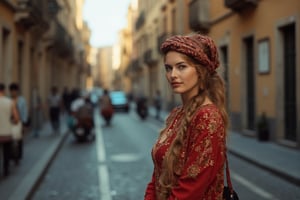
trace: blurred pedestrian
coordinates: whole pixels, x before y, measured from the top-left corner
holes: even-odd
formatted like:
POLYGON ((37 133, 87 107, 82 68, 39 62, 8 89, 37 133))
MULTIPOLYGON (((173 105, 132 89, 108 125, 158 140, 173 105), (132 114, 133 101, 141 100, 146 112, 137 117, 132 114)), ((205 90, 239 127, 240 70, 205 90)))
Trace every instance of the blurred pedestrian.
POLYGON ((16 100, 18 110, 20 115, 20 119, 23 125, 26 126, 30 123, 29 121, 30 119, 28 110, 28 106, 27 101, 23 95, 22 95, 20 91, 19 84, 15 83, 11 83, 9 87, 10 95, 14 100, 16 100))
POLYGON ((42 126, 43 118, 42 106, 42 102, 37 88, 34 88, 32 92, 31 107, 32 108, 31 112, 31 116, 32 120, 31 127, 33 137, 39 137, 40 131, 42 126))
POLYGON ((100 108, 101 116, 103 117, 106 126, 110 126, 112 117, 114 112, 111 100, 108 89, 104 89, 103 94, 100 99, 100 108))
POLYGON ((82 98, 83 100, 83 104, 79 106, 76 112, 77 119, 78 118, 87 118, 91 119, 93 123, 92 123, 94 126, 93 115, 94 117, 93 109, 93 105, 91 101, 88 93, 86 94, 84 94, 82 98))
POLYGON ((72 100, 70 108, 72 116, 76 116, 76 114, 79 108, 83 105, 84 105, 85 101, 83 93, 78 89, 77 89, 72 92, 72 100))
POLYGON ((50 94, 48 99, 49 111, 50 121, 53 132, 58 134, 59 133, 60 123, 60 115, 62 104, 61 96, 60 95, 58 91, 57 87, 53 86, 51 89, 51 94, 50 94))
POLYGON ((79 108, 84 104, 84 100, 80 94, 80 90, 75 88, 74 88, 71 93, 71 99, 70 110, 70 114, 67 119, 67 125, 70 130, 74 132, 77 122, 76 118, 76 114, 79 108))
POLYGON ((228 122, 228 117, 225 108, 225 89, 223 81, 216 71, 219 65, 217 49, 212 39, 207 36, 199 34, 184 36, 172 36, 162 43, 161 48, 164 58, 164 63, 167 80, 175 93, 181 96, 182 105, 174 108, 171 112, 166 120, 166 126, 160 133, 159 137, 152 150, 152 154, 154 162, 154 167, 153 176, 146 189, 145 196, 145 200, 158 200, 185 199, 189 200, 212 199, 223 199, 224 175, 224 167, 226 150, 225 146, 226 130, 228 122))
POLYGON ((7 176, 9 173, 9 164, 11 156, 12 144, 12 124, 15 124, 19 122, 19 117, 16 105, 13 101, 5 95, 5 85, 2 83, 0 83, 0 140, 2 147, 2 151, 3 155, 1 156, 3 159, 3 168, 4 176, 7 176))
POLYGON ((62 98, 64 111, 67 115, 68 114, 70 113, 70 106, 72 101, 71 97, 71 93, 69 91, 67 87, 65 87, 62 94, 62 98))
POLYGON ((28 124, 29 117, 28 116, 28 108, 26 99, 22 96, 19 89, 19 85, 16 83, 11 83, 9 86, 10 95, 12 99, 15 103, 17 107, 18 115, 19 113, 20 120, 18 123, 13 126, 13 134, 14 144, 13 142, 15 152, 14 153, 14 159, 16 164, 18 164, 20 159, 22 159, 23 155, 23 137, 25 129, 25 128, 28 124))
POLYGON ((142 120, 145 120, 147 118, 148 114, 148 100, 146 96, 145 96, 143 92, 140 92, 137 98, 136 99, 136 111, 139 116, 142 120))
POLYGON ((160 115, 162 103, 161 94, 160 90, 157 90, 156 93, 154 100, 154 106, 156 110, 156 119, 160 120, 160 115))

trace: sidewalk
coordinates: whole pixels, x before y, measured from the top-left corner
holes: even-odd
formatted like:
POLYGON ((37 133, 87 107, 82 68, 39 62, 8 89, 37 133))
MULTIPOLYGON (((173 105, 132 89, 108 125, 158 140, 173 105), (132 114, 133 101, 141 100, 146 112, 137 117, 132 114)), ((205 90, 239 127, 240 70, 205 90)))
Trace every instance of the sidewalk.
MULTIPOLYGON (((300 186, 300 149, 292 149, 288 147, 282 146, 273 142, 260 142, 255 138, 243 135, 237 132, 231 131, 229 133, 228 146, 228 150, 231 154, 239 157, 266 170, 267 170, 276 175, 287 180, 288 181, 299 186, 300 186)), ((154 117, 155 115, 155 109, 150 107, 149 111, 150 115, 154 117)), ((164 120, 168 114, 166 112, 162 111, 161 116, 164 120)))
POLYGON ((63 142, 67 135, 67 127, 62 122, 61 133, 59 134, 55 134, 51 133, 51 128, 49 123, 45 123, 41 130, 38 138, 33 138, 29 132, 24 139, 24 154, 19 166, 15 166, 13 162, 11 163, 10 168, 10 176, 3 178, 1 173, 0 184, 0 193, 1 199, 10 200, 21 200, 28 199, 37 185, 40 179, 50 164, 52 160, 58 151, 63 142))
POLYGON ((275 174, 299 186, 300 186, 300 150, 294 149, 287 147, 282 146, 273 142, 261 142, 257 140, 257 138, 246 136, 236 132, 230 132, 228 144, 228 148, 230 153, 243 159, 254 164, 275 174))

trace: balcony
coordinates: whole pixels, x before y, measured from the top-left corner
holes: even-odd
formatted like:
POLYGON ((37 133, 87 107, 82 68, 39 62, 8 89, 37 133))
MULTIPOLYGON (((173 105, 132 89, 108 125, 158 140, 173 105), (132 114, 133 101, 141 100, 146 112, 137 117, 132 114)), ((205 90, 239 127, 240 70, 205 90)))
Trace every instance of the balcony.
POLYGON ((258 2, 258 0, 225 0, 225 6, 228 8, 232 9, 233 11, 240 12, 245 9, 248 8, 253 8, 257 6, 258 2))
POLYGON ((48 15, 51 17, 55 16, 59 11, 61 8, 58 3, 57 0, 47 0, 47 7, 48 15))
POLYGON ((27 29, 33 26, 38 25, 44 26, 48 24, 49 14, 53 13, 56 11, 57 12, 59 8, 56 0, 16 0, 16 7, 15 22, 20 25, 21 25, 26 29, 27 29))
POLYGON ((140 71, 142 69, 142 65, 141 64, 140 59, 134 59, 131 64, 131 68, 132 70, 130 71, 140 71))
POLYGON ((12 10, 16 9, 14 7, 14 2, 13 2, 10 0, 0 0, 1 4, 2 3, 10 9, 12 10))
POLYGON ((148 66, 152 66, 155 65, 158 61, 158 55, 155 50, 151 49, 147 49, 149 50, 145 51, 144 56, 144 64, 145 62, 148 66))
POLYGON ((63 57, 69 56, 73 57, 73 48, 74 50, 72 38, 65 29, 59 22, 56 22, 55 25, 56 25, 55 30, 53 45, 56 53, 60 56, 63 57))
POLYGON ((210 27, 209 18, 209 1, 207 0, 197 1, 199 0, 194 0, 193 2, 192 0, 189 6, 189 25, 192 30, 207 33, 210 27))
POLYGON ((138 30, 142 27, 145 22, 145 13, 146 12, 142 11, 139 16, 137 20, 135 25, 135 29, 138 30))
POLYGON ((168 35, 167 33, 162 33, 157 39, 157 43, 158 51, 160 52, 161 51, 160 48, 161 44, 167 39, 168 35))

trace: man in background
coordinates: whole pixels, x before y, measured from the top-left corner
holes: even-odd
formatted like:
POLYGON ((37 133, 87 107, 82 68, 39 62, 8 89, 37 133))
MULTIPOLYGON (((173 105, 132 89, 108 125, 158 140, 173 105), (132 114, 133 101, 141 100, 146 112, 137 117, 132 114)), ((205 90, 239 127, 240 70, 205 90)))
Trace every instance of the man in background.
POLYGON ((49 111, 50 120, 52 128, 53 132, 59 134, 60 122, 60 113, 62 105, 62 103, 61 96, 59 95, 57 87, 52 87, 51 89, 51 93, 48 99, 49 111))
POLYGON ((0 138, 2 145, 3 168, 4 176, 7 176, 9 173, 9 162, 11 157, 12 141, 12 134, 11 132, 13 123, 18 123, 19 119, 19 118, 16 106, 11 99, 6 96, 5 93, 5 85, 2 83, 0 83, 0 138))
POLYGON ((29 120, 28 113, 28 108, 26 100, 20 93, 19 86, 17 83, 11 83, 9 86, 10 95, 13 101, 15 101, 17 108, 18 113, 20 118, 20 121, 22 125, 21 132, 21 137, 19 138, 15 141, 16 147, 16 153, 15 158, 16 164, 23 156, 23 139, 24 129, 28 124, 28 118, 29 120))

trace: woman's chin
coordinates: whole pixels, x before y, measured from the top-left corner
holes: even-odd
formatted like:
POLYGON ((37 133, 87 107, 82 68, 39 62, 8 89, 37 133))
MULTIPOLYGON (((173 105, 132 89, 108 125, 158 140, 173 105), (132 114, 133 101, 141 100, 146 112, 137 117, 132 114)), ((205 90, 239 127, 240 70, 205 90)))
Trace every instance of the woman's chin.
POLYGON ((181 94, 182 92, 183 91, 178 88, 173 88, 173 92, 177 94, 181 94))

